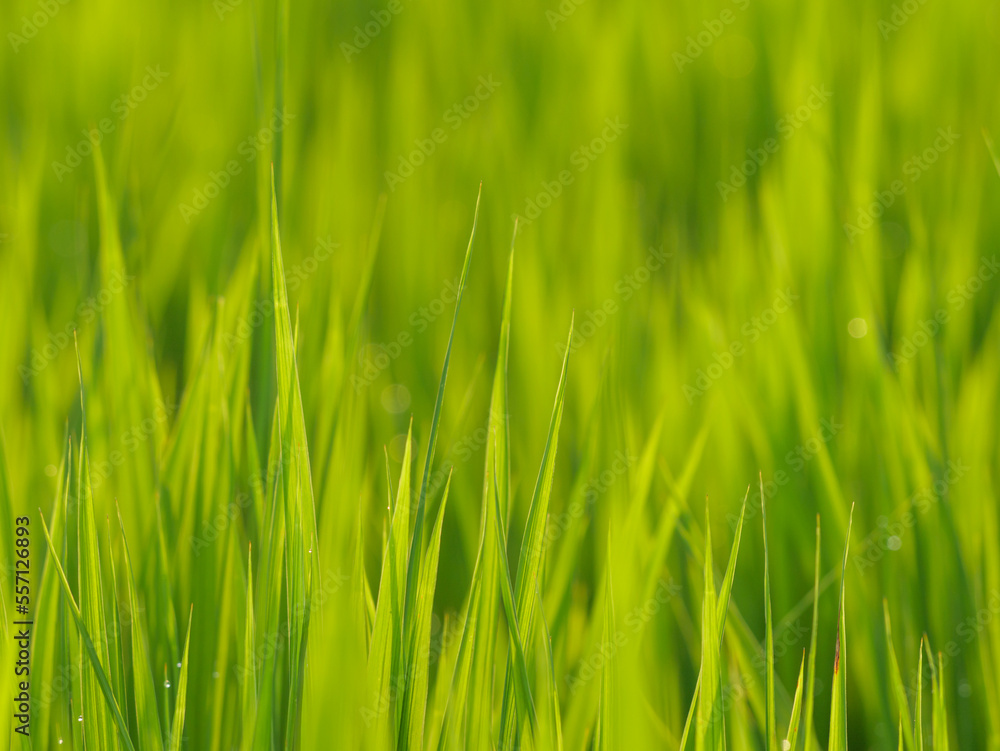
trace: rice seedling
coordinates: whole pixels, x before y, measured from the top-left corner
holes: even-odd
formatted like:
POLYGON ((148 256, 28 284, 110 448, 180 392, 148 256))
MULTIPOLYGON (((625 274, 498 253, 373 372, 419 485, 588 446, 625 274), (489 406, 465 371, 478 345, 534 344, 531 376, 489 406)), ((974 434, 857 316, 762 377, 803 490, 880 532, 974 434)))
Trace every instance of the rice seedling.
POLYGON ((138 751, 316 749, 473 751, 1000 749, 1000 530, 996 498, 1000 268, 995 259, 1000 173, 995 147, 996 8, 982 1, 954 8, 931 4, 636 3, 323 5, 309 0, 188 4, 10 0, 0 61, 0 302, 0 729, 11 748, 138 751))

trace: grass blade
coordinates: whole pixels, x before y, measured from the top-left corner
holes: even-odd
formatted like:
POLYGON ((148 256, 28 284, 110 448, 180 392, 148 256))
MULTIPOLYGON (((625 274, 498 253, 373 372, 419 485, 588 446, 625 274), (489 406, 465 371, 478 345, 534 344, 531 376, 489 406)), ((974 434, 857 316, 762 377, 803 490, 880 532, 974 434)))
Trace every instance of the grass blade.
POLYGON ((537 720, 530 691, 526 660, 518 627, 518 620, 509 573, 506 552, 506 537, 503 530, 503 515, 500 510, 499 495, 494 484, 495 515, 494 519, 500 566, 500 579, 502 599, 508 626, 510 644, 514 657, 514 687, 520 721, 528 720, 533 738, 537 738, 537 720))
POLYGON ((804 713, 805 717, 804 732, 804 746, 807 751, 812 748, 814 741, 813 725, 814 713, 816 667, 816 660, 819 618, 818 604, 820 592, 821 541, 820 517, 817 513, 816 522, 816 535, 812 621, 808 661, 804 713))
POLYGON ((189 612, 189 622, 178 682, 177 695, 168 751, 180 751, 186 711, 186 707, 188 676, 188 660, 191 631, 193 620, 193 604, 189 612))
POLYGON ((695 738, 697 751, 722 751, 724 747, 724 707, 722 703, 720 644, 717 616, 718 603, 714 583, 709 512, 706 501, 706 522, 704 566, 704 593, 702 611, 702 648, 700 685, 695 738))
POLYGON ((896 701, 898 713, 905 738, 907 748, 912 750, 914 746, 912 731, 911 718, 908 705, 907 695, 895 653, 893 642, 888 600, 883 599, 883 605, 887 647, 889 659, 889 676, 891 688, 896 701))
MULTIPOLYGON (((565 398, 568 364, 573 333, 573 321, 571 317, 570 328, 541 465, 529 507, 524 537, 522 541, 515 587, 518 617, 518 631, 522 634, 534 633, 535 619, 535 594, 545 543, 545 528, 555 469, 555 463, 565 398)), ((517 727, 510 709, 513 663, 509 655, 504 690, 504 699, 501 712, 501 748, 517 746, 517 727)), ((513 253, 511 259, 508 276, 509 281, 513 270, 513 253)))
POLYGON ((926 639, 926 634, 921 639, 918 657, 917 690, 915 713, 914 740, 917 751, 924 751, 923 708, 923 663, 924 647, 926 639))
POLYGON ((802 706, 803 683, 806 659, 805 649, 803 652, 803 657, 794 697, 788 731, 786 735, 786 742, 784 746, 789 751, 794 751, 797 747, 798 740, 802 706))
POLYGON ((155 751, 163 748, 156 698, 145 633, 141 626, 139 615, 142 612, 137 594, 130 552, 121 515, 120 508, 118 514, 124 552, 125 572, 131 617, 132 676, 139 745, 145 751, 155 751))
POLYGON ((932 685, 932 735, 934 751, 948 751, 949 741, 946 701, 944 692, 943 655, 939 651, 936 664, 933 655, 930 651, 929 644, 925 642, 928 652, 928 660, 931 667, 932 685))
POLYGON ((101 664, 93 641, 88 631, 81 612, 74 598, 64 571, 57 554, 44 518, 39 510, 44 534, 48 547, 50 558, 59 575, 65 597, 79 633, 84 648, 98 684, 116 724, 121 742, 130 751, 134 751, 134 747, 128 733, 128 729, 112 690, 107 676, 101 664))
MULTIPOLYGON (((616 747, 614 740, 616 731, 615 722, 616 683, 615 678, 615 659, 613 653, 603 662, 598 711, 598 723, 594 747, 595 751, 608 751, 616 747)), ((614 638, 615 630, 612 579, 611 533, 609 528, 606 562, 604 622, 602 644, 610 644, 614 638)))
POLYGON ((846 674, 847 656, 845 586, 848 555, 854 508, 852 504, 848 525, 844 554, 840 593, 838 634, 836 645, 832 691, 828 751, 847 751, 847 709, 846 674))
POLYGON ((433 605, 437 579, 442 527, 451 483, 451 474, 449 474, 435 524, 422 562, 417 594, 416 624, 418 639, 418 649, 413 659, 407 667, 404 698, 399 736, 402 748, 418 749, 423 748, 426 706, 429 678, 429 651, 433 605))
POLYGON ((762 473, 759 475, 760 481, 761 503, 763 532, 764 568, 765 648, 766 652, 766 733, 765 740, 768 751, 777 751, 777 737, 775 703, 774 647, 773 640, 773 626, 770 591, 770 585, 766 514, 766 500, 764 495, 762 473))

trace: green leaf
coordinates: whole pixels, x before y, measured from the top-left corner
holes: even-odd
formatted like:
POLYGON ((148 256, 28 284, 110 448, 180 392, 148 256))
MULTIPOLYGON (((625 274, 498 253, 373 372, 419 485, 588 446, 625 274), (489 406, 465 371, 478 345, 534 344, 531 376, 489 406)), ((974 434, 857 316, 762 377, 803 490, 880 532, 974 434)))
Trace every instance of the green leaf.
MULTIPOLYGON (((96 635, 95 654, 102 670, 106 672, 110 666, 110 655, 107 638, 108 629, 105 616, 101 566, 89 469, 89 460, 84 439, 79 453, 78 496, 78 585, 80 596, 81 616, 88 632, 96 635)), ((117 743, 111 718, 104 703, 99 698, 101 688, 94 666, 87 666, 84 671, 83 682, 83 701, 84 733, 89 746, 99 748, 115 748, 117 743)))
POLYGON ((501 593, 508 627, 510 646, 514 656, 514 688, 519 721, 527 720, 530 726, 533 739, 537 737, 537 720, 529 685, 527 666, 522 640, 519 633, 516 606, 513 596, 513 590, 510 579, 506 553, 506 537, 503 530, 503 515, 500 510, 499 493, 495 492, 494 496, 495 508, 494 518, 497 544, 497 549, 499 553, 501 593))
POLYGON ((926 639, 926 634, 921 639, 918 655, 917 690, 915 713, 914 740, 917 751, 924 751, 923 709, 923 663, 924 647, 926 639))
MULTIPOLYGON (((573 317, 571 322, 541 465, 528 511, 524 536, 522 540, 515 587, 518 617, 518 631, 522 634, 532 634, 535 627, 535 592, 545 545, 545 535, 549 503, 555 470, 555 462, 564 405, 568 366, 573 330, 573 317)), ((508 659, 501 716, 501 748, 517 747, 518 727, 511 709, 513 669, 513 655, 509 655, 508 659)), ((513 269, 513 253, 507 277, 510 282, 513 269)))
POLYGON ((930 651, 929 642, 924 642, 928 652, 929 664, 931 668, 932 682, 932 735, 934 751, 948 751, 949 745, 949 736, 948 732, 946 699, 944 689, 943 656, 939 651, 936 666, 933 655, 930 651))
POLYGON ((701 643, 702 649, 701 670, 695 739, 697 751, 724 751, 724 708, 722 698, 722 676, 720 654, 720 636, 717 617, 718 599, 715 591, 712 557, 710 519, 706 501, 704 573, 704 592, 702 610, 702 628, 701 643))
POLYGON ((128 591, 131 626, 132 677, 139 745, 143 751, 159 750, 163 748, 153 678, 149 661, 146 635, 142 627, 140 619, 141 608, 136 589, 131 557, 120 509, 116 505, 121 531, 124 551, 125 575, 128 591))
POLYGON ((89 633, 81 611, 73 597, 71 589, 57 554, 48 529, 40 512, 41 521, 49 552, 50 558, 58 573, 65 597, 79 633, 81 641, 88 658, 88 662, 105 701, 104 709, 110 708, 122 744, 130 751, 135 751, 128 733, 128 729, 112 690, 106 673, 100 661, 93 641, 89 633))
MULTIPOLYGON (((616 748, 615 706, 617 699, 617 687, 615 677, 615 656, 613 652, 602 664, 601 683, 598 711, 598 723, 594 746, 595 751, 609 751, 616 748)), ((602 644, 613 644, 616 634, 613 601, 611 539, 611 533, 609 528, 607 548, 604 605, 604 616, 602 644)))
MULTIPOLYGON (((718 599, 716 616, 718 625, 719 637, 719 648, 721 652, 725 632, 725 628, 738 556, 749 492, 748 486, 735 531, 726 572, 718 599)), ((688 711, 681 737, 680 746, 681 751, 685 749, 700 695, 701 681, 701 668, 699 673, 694 692, 688 711)))
POLYGON ((255 630, 252 561, 252 545, 248 548, 247 569, 247 579, 243 651, 239 670, 240 684, 241 726, 242 730, 241 749, 249 751, 252 747, 254 737, 252 730, 256 724, 257 706, 257 687, 255 643, 255 630))
MULTIPOLYGON (((403 599, 402 584, 406 569, 409 546, 408 532, 412 445, 412 423, 406 441, 395 503, 390 505, 392 512, 388 537, 383 557, 368 665, 368 692, 362 711, 364 721, 377 747, 386 747, 397 735, 398 719, 402 706, 402 694, 398 693, 400 672, 403 668, 402 645, 402 612, 403 599)), ((387 477, 391 500, 391 482, 387 477)), ((388 455, 385 468, 388 474, 388 455)))
POLYGON ((911 721, 906 691, 900 671, 894 648, 893 642, 888 600, 883 598, 883 607, 887 647, 889 659, 889 674, 890 684, 896 703, 907 747, 912 750, 914 746, 911 721))
POLYGON ((806 657, 805 650, 803 650, 803 656, 792 707, 788 731, 786 735, 786 748, 790 751, 794 751, 797 746, 801 716, 802 704, 803 683, 806 657))
POLYGON ((814 713, 817 642, 818 635, 819 611, 821 551, 820 517, 817 513, 816 522, 816 535, 812 623, 808 661, 804 715, 805 713, 804 746, 807 751, 812 748, 814 741, 813 725, 814 713))
POLYGON ((760 484, 763 533, 764 567, 764 601, 765 623, 766 677, 766 731, 765 740, 768 751, 777 751, 777 736, 775 702, 774 648, 773 639, 773 626, 770 591, 769 560, 768 553, 766 515, 766 501, 763 489, 762 472, 759 476, 760 484))
POLYGON ((828 751, 847 751, 847 700, 846 681, 847 649, 845 587, 848 555, 854 507, 853 503, 849 517, 843 562, 840 592, 839 615, 839 622, 833 673, 828 751))
POLYGON ((407 667, 404 698, 399 736, 402 748, 419 749, 423 748, 426 703, 428 690, 431 623, 436 586, 442 527, 451 483, 451 473, 449 473, 435 524, 422 562, 417 594, 416 626, 418 631, 418 648, 414 658, 407 667))
POLYGON ((188 660, 191 631, 193 620, 193 604, 189 612, 189 621, 178 683, 174 717, 169 742, 169 751, 180 751, 186 711, 187 690, 188 682, 188 660))
POLYGON ((430 426, 428 441, 414 521, 413 534, 410 546, 405 588, 404 631, 404 654, 407 665, 416 658, 417 628, 414 620, 420 563, 419 553, 422 540, 426 501, 436 448, 440 420, 455 331, 471 262, 473 245, 477 228, 482 188, 480 184, 474 216, 473 225, 465 256, 457 294, 454 313, 430 426))

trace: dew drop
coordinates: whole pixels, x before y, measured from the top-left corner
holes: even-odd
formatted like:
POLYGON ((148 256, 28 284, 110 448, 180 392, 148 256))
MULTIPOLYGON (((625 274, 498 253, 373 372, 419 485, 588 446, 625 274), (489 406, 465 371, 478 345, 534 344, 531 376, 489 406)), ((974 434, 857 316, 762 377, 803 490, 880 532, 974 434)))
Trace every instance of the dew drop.
POLYGON ((61 745, 63 744, 63 739, 61 738, 58 739, 58 744, 61 745))
POLYGON ((81 714, 78 718, 78 722, 83 722, 83 717, 81 714))
POLYGON ((164 684, 166 688, 170 688, 171 686, 171 684, 169 680, 166 680, 164 684))
POLYGON ((214 671, 212 675, 213 679, 218 679, 220 674, 219 673, 218 671, 214 671))
POLYGON ((181 668, 182 667, 182 663, 179 662, 176 664, 177 668, 181 668))
POLYGON ((791 747, 791 743, 787 739, 782 741, 782 747, 783 751, 790 751, 791 747))

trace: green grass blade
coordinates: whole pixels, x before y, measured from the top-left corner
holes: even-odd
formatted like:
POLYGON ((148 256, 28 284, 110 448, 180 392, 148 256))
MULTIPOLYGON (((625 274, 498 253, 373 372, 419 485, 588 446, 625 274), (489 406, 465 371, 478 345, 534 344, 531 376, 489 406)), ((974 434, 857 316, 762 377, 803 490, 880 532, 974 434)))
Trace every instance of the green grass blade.
POLYGON ((715 590, 712 557, 710 522, 706 501, 706 524, 704 566, 704 592, 702 609, 701 664, 701 674, 695 738, 697 751, 722 751, 724 747, 724 707, 722 701, 722 676, 720 654, 720 642, 717 615, 718 602, 715 590))
POLYGON ((726 571, 719 596, 717 610, 717 621, 719 626, 720 644, 721 649, 734 579, 743 526, 747 505, 749 490, 748 486, 734 534, 734 538, 731 549, 726 571))
POLYGON ((694 716, 699 705, 701 682, 702 677, 700 671, 694 690, 694 696, 690 704, 681 736, 679 747, 680 751, 685 751, 694 716))
MULTIPOLYGON (((718 597, 716 618, 718 625, 720 653, 723 645, 725 628, 738 556, 749 493, 749 484, 748 486, 736 527, 726 571, 721 590, 718 597)), ((699 669, 699 674, 692 699, 689 707, 681 737, 680 746, 681 751, 686 747, 691 725, 696 712, 701 686, 701 673, 699 669)))
POLYGON ((843 563, 840 592, 838 633, 837 638, 833 674, 828 751, 847 751, 847 701, 846 678, 847 653, 845 587, 850 537, 854 509, 852 505, 848 524, 843 563))
POLYGON ((142 627, 139 615, 142 611, 140 605, 136 588, 130 552, 119 507, 118 513, 124 551, 125 575, 128 590, 131 624, 132 676, 139 745, 143 751, 155 751, 163 748, 153 677, 149 660, 146 635, 142 627))
POLYGON ((413 617, 416 604, 416 587, 419 577, 420 558, 419 553, 422 539, 426 500, 436 447, 440 419, 456 326, 471 263, 472 252, 478 221, 482 188, 480 184, 474 216, 473 225, 466 252, 456 298, 455 307, 431 421, 427 447, 413 526, 413 534, 410 546, 409 563, 406 575, 404 620, 405 656, 408 663, 415 658, 417 632, 413 617))
POLYGON ((806 660, 805 650, 803 650, 803 656, 793 702, 788 731, 786 735, 786 745, 783 747, 791 751, 795 751, 797 747, 801 716, 805 666, 806 660))
POLYGON ((907 748, 912 750, 914 746, 912 731, 911 716, 909 710, 906 690, 903 681, 894 649, 888 600, 883 598, 884 618, 889 665, 889 676, 892 692, 896 701, 898 715, 901 721, 907 748))
POLYGON ((768 548, 767 539, 767 528, 766 501, 763 488, 762 474, 759 474, 760 483, 763 537, 764 565, 764 593, 766 672, 766 732, 765 739, 767 751, 777 751, 777 736, 775 702, 774 648, 773 637, 773 624, 771 604, 768 548))
MULTIPOLYGON (((616 736, 615 709, 617 697, 617 690, 615 676, 615 657, 612 653, 605 660, 602 667, 598 712, 598 723, 594 746, 595 751, 609 751, 616 748, 615 738, 616 736)), ((614 612, 612 578, 611 533, 609 528, 607 548, 604 600, 604 616, 602 644, 611 644, 616 634, 614 612)))
POLYGON ((943 655, 939 651, 937 659, 937 668, 932 654, 928 655, 932 671, 932 735, 934 751, 948 751, 949 745, 946 699, 944 690, 943 655))
POLYGON ((521 638, 519 633, 517 613, 510 578, 506 552, 506 537, 503 530, 503 515, 500 508, 499 493, 494 491, 495 512, 494 520, 500 567, 500 579, 502 599, 508 627, 510 647, 514 655, 514 685, 519 721, 527 721, 530 726, 533 739, 537 737, 537 719, 530 690, 526 659, 521 638))
POLYGON ((241 725, 243 730, 241 740, 241 750, 248 751, 252 748, 253 734, 251 730, 256 725, 257 705, 257 685, 255 643, 255 629, 252 564, 252 547, 248 547, 247 578, 243 651, 239 670, 240 682, 241 725))
POLYGON ((122 711, 127 720, 131 717, 128 708, 129 697, 125 690, 125 684, 124 661, 122 653, 122 630, 117 596, 118 588, 111 534, 110 518, 106 517, 108 552, 108 561, 111 574, 111 622, 108 634, 108 639, 111 679, 116 697, 120 697, 122 711))
MULTIPOLYGON (((376 609, 368 660, 368 696, 372 700, 361 709, 366 727, 370 729, 374 720, 372 735, 378 748, 389 745, 397 735, 398 714, 401 710, 401 702, 394 701, 399 672, 402 668, 402 599, 404 595, 401 589, 409 547, 408 531, 412 444, 412 425, 406 441, 395 503, 391 503, 391 520, 382 562, 376 609)), ((391 482, 388 477, 390 501, 391 497, 391 482)), ((388 455, 385 468, 388 474, 388 455)))
POLYGON ((74 598, 68 581, 57 554, 48 529, 40 512, 41 521, 49 552, 50 559, 58 572, 65 598, 76 625, 90 665, 93 669, 95 677, 116 725, 121 743, 130 751, 134 751, 134 747, 128 733, 128 729, 112 690, 108 677, 101 664, 94 644, 88 631, 81 612, 74 598))
POLYGON ((189 612, 189 622, 178 682, 174 717, 169 742, 169 751, 180 751, 186 712, 187 691, 188 681, 189 651, 191 631, 193 620, 193 604, 189 612))
MULTIPOLYGON (((544 552, 546 524, 549 504, 555 470, 555 463, 564 405, 568 366, 574 323, 572 317, 541 465, 529 507, 524 535, 521 546, 515 589, 519 621, 517 630, 522 634, 530 634, 534 632, 536 592, 537 581, 544 552)), ((501 716, 501 748, 516 746, 518 730, 511 708, 513 659, 512 654, 508 659, 501 716)), ((510 282, 513 269, 513 253, 507 278, 510 282)))
POLYGON ((401 748, 418 749, 423 748, 426 706, 429 680, 429 652, 431 629, 431 619, 437 580, 442 527, 451 483, 451 474, 449 474, 435 524, 422 563, 417 595, 416 625, 418 638, 418 648, 413 660, 408 664, 404 688, 403 705, 399 736, 401 748))
POLYGON ((915 711, 914 739, 917 751, 924 751, 923 703, 923 659, 926 636, 922 636, 918 653, 917 691, 915 711))
MULTIPOLYGON (((79 457, 78 492, 78 586, 80 594, 81 615, 89 633, 96 635, 95 653, 103 671, 109 672, 110 663, 100 557, 86 442, 82 441, 79 457)), ((84 734, 90 747, 111 748, 116 746, 113 727, 105 704, 99 698, 101 689, 95 668, 88 666, 84 671, 83 682, 84 734)))
POLYGON ((816 534, 812 620, 808 662, 804 711, 804 748, 808 751, 813 747, 814 741, 813 725, 814 717, 817 642, 818 638, 820 582, 821 552, 821 540, 820 517, 817 513, 816 522, 816 534))

